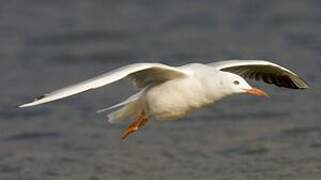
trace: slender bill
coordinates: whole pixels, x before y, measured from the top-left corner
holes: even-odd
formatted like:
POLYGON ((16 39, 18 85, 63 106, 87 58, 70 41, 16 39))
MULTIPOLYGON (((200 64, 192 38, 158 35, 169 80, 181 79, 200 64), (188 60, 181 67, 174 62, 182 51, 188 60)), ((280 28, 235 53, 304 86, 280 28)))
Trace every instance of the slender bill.
POLYGON ((269 95, 267 93, 260 89, 256 88, 250 88, 252 89, 248 89, 244 90, 247 91, 245 92, 251 95, 258 96, 269 97, 269 95))

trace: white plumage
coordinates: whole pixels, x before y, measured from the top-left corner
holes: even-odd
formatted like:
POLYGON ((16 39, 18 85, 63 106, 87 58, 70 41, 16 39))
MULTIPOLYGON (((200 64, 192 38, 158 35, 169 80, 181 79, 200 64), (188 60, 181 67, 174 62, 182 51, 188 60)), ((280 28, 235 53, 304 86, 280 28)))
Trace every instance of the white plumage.
POLYGON ((124 138, 145 124, 148 119, 153 118, 164 120, 181 118, 194 110, 213 103, 226 96, 239 93, 248 93, 253 95, 268 96, 265 92, 256 88, 251 87, 243 78, 247 78, 262 81, 282 87, 297 89, 304 89, 309 87, 304 80, 291 71, 279 65, 263 60, 230 60, 204 64, 194 63, 176 67, 166 65, 158 63, 138 63, 125 66, 86 81, 51 92, 37 98, 32 102, 18 106, 25 107, 37 105, 57 100, 89 90, 104 86, 124 78, 131 80, 141 90, 124 101, 111 107, 98 111, 100 112, 116 108, 117 110, 108 115, 110 123, 116 123, 121 121, 126 118, 139 116, 129 127, 122 138, 124 138))

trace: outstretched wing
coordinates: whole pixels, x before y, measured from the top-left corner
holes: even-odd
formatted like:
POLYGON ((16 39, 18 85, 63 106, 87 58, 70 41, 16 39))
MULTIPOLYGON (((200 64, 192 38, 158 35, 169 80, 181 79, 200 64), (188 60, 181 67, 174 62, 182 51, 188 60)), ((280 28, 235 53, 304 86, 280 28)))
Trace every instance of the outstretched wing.
POLYGON ((248 78, 253 80, 262 81, 269 84, 273 84, 277 86, 294 89, 305 89, 310 87, 307 84, 303 79, 293 72, 277 64, 268 61, 262 60, 229 60, 225 61, 210 63, 207 65, 214 67, 219 70, 234 73, 239 75, 245 78, 248 78))
POLYGON ((188 72, 167 65, 156 63, 136 63, 138 64, 133 64, 122 67, 88 80, 54 91, 50 93, 45 94, 37 98, 32 102, 18 106, 21 107, 25 107, 37 105, 57 100, 83 92, 89 90, 101 87, 122 79, 126 77, 130 78, 138 87, 144 87, 152 83, 160 83, 168 80, 185 76, 188 72))

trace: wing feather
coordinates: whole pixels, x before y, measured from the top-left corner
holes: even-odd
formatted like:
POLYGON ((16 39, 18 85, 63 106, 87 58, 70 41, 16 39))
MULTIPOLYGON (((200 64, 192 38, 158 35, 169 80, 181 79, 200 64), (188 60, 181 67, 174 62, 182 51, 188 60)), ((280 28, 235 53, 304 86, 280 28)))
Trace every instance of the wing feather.
POLYGON ((70 96, 86 91, 104 86, 127 77, 140 87, 143 87, 151 83, 158 83, 163 82, 167 80, 176 78, 181 77, 188 74, 184 70, 158 63, 138 63, 121 67, 110 72, 101 75, 91 79, 54 91, 40 96, 33 101, 19 106, 20 107, 25 107, 32 106, 49 102, 64 98, 70 96))
POLYGON ((224 61, 211 63, 207 64, 219 70, 234 73, 246 78, 259 81, 263 81, 269 84, 273 84, 277 86, 282 87, 294 89, 305 89, 309 87, 303 79, 293 72, 277 64, 268 61, 262 60, 227 60, 229 61, 224 61))

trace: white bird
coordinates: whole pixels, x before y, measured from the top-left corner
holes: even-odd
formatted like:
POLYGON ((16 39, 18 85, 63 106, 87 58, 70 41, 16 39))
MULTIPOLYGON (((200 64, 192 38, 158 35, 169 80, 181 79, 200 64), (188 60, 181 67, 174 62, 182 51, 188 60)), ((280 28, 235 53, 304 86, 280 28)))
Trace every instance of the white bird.
POLYGON ((136 117, 123 134, 121 138, 126 139, 128 135, 136 131, 146 123, 149 119, 153 118, 161 120, 171 120, 180 118, 193 111, 200 108, 213 103, 224 97, 234 94, 245 93, 258 96, 269 96, 264 91, 250 86, 243 78, 266 82, 277 86, 294 89, 304 89, 308 88, 307 83, 295 73, 281 66, 271 62, 263 60, 230 60, 206 64, 192 63, 177 67, 170 66, 158 63, 138 63, 125 66, 86 81, 57 90, 43 95, 37 98, 32 102, 18 106, 25 107, 37 105, 60 99, 109 84, 127 77, 141 90, 124 101, 109 108, 101 110, 99 112, 112 109, 118 109, 108 115, 110 123, 118 123, 125 119, 132 117, 136 117))

